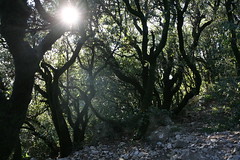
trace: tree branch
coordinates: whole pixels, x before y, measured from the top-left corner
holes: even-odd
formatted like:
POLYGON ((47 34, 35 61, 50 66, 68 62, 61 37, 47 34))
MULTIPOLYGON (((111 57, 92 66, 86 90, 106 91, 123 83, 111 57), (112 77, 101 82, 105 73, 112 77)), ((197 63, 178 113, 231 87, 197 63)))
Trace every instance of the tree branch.
POLYGON ((47 13, 43 7, 40 1, 41 0, 34 0, 35 4, 35 7, 40 15, 43 19, 44 20, 48 22, 52 23, 56 20, 54 18, 50 16, 51 15, 47 13))

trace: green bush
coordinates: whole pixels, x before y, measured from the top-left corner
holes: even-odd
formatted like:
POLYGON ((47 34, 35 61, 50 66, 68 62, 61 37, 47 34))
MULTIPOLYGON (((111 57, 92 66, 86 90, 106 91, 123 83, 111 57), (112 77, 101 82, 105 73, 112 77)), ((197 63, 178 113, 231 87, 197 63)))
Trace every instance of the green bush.
POLYGON ((237 79, 231 78, 227 78, 229 79, 224 79, 217 82, 216 82, 208 92, 205 97, 205 102, 214 101, 214 105, 211 106, 212 114, 215 118, 215 120, 218 124, 216 125, 218 129, 222 130, 227 129, 231 130, 240 128, 240 81, 237 79))

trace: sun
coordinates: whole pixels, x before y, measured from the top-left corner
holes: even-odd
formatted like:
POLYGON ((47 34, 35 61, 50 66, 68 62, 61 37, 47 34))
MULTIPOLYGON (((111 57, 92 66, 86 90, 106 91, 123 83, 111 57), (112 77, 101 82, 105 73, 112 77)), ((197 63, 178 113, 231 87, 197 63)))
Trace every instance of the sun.
POLYGON ((62 23, 66 25, 71 26, 71 27, 78 24, 81 18, 79 9, 73 6, 69 5, 65 7, 63 7, 60 11, 60 18, 62 23))

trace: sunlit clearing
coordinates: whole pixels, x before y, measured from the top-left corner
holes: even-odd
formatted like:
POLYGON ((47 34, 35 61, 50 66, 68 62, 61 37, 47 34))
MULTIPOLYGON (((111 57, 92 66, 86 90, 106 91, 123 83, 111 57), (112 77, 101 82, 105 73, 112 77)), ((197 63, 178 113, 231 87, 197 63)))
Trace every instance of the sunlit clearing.
POLYGON ((79 10, 76 7, 72 6, 67 6, 63 8, 62 8, 60 13, 60 17, 62 22, 63 23, 69 26, 71 26, 75 25, 79 23, 81 16, 80 18, 80 14, 79 10))

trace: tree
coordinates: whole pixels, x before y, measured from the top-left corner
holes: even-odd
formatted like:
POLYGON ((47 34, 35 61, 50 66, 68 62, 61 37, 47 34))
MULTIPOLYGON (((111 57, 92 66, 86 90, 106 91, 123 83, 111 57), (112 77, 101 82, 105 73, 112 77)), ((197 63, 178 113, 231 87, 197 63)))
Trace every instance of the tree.
POLYGON ((60 153, 62 157, 68 156, 72 151, 73 150, 72 145, 72 143, 69 130, 67 124, 63 115, 63 107, 68 108, 68 106, 63 106, 63 104, 61 104, 60 99, 61 94, 59 86, 59 80, 63 73, 68 70, 70 66, 74 63, 84 43, 87 39, 86 35, 82 35, 81 39, 79 40, 73 53, 70 59, 66 61, 63 66, 62 66, 57 69, 52 66, 51 65, 44 62, 43 61, 41 65, 43 69, 40 73, 42 76, 45 82, 46 86, 45 85, 46 91, 41 90, 40 87, 37 87, 40 92, 47 99, 47 103, 49 106, 51 110, 52 119, 57 132, 59 138, 60 148, 60 153))
POLYGON ((229 28, 231 36, 230 38, 231 46, 233 52, 237 63, 236 64, 237 71, 238 77, 240 74, 240 54, 239 47, 238 43, 237 26, 238 25, 240 20, 239 19, 235 14, 234 11, 240 10, 239 9, 238 5, 239 1, 236 1, 236 2, 232 0, 226 0, 225 3, 226 12, 229 24, 229 28))
MULTIPOLYGON (((205 15, 201 6, 209 7, 209 4, 203 3, 199 1, 188 1, 184 2, 180 1, 147 1, 149 2, 124 0, 122 1, 111 2, 99 1, 103 9, 101 18, 103 22, 100 40, 105 49, 105 56, 111 60, 107 62, 111 69, 120 80, 133 86, 139 95, 139 103, 138 108, 142 115, 142 123, 139 129, 140 138, 146 132, 149 121, 149 114, 148 112, 150 108, 166 109, 170 112, 178 113, 185 107, 190 99, 199 93, 202 81, 201 76, 196 63, 196 51, 201 34, 205 28, 211 24, 213 20, 205 15), (108 36, 112 41, 105 40, 103 36, 108 36), (183 26, 183 23, 189 23, 187 27, 183 26), (187 8, 190 4, 193 9, 187 8), (190 42, 185 45, 186 41, 190 42), (179 37, 176 40, 175 36, 179 37), (108 27, 110 25, 115 27, 108 27)), ((218 1, 214 1, 211 11, 214 12, 219 4, 218 1)))
POLYGON ((149 118, 147 113, 149 109, 152 104, 155 80, 156 76, 156 65, 159 55, 162 51, 166 44, 169 29, 170 19, 170 8, 173 2, 171 1, 156 2, 152 2, 149 4, 139 1, 130 2, 129 0, 124 0, 123 3, 125 6, 125 8, 122 7, 122 3, 119 1, 117 1, 108 5, 104 2, 100 0, 100 5, 103 5, 104 13, 110 17, 116 26, 115 28, 118 33, 112 38, 112 42, 107 43, 105 42, 101 43, 105 46, 106 52, 106 57, 110 57, 109 64, 116 76, 124 82, 133 85, 140 95, 141 99, 140 100, 139 108, 143 116, 142 123, 139 132, 140 137, 145 133, 149 122, 148 119, 149 118), (122 66, 119 64, 118 55, 119 54, 115 54, 120 51, 122 49, 122 55, 128 57, 133 62, 135 61, 141 71, 141 75, 138 77, 130 76, 121 69, 122 66), (153 31, 150 34, 148 23, 150 19, 155 18, 150 13, 150 8, 155 9, 162 13, 165 22, 161 24, 161 32, 153 31), (129 25, 134 29, 135 35, 131 35, 130 31, 128 30, 127 25, 129 25), (130 51, 135 55, 129 57, 128 52, 129 47, 134 49, 130 51), (127 12, 127 18, 122 17, 122 13, 125 9, 127 12), (117 47, 116 51, 112 50, 111 47, 105 45, 112 45, 117 47), (120 39, 120 44, 111 44, 116 42, 119 37, 120 39), (118 45, 122 45, 124 47, 119 47, 118 45), (105 7, 109 5, 109 8, 105 7))
MULTIPOLYGON (((9 0, 11 1, 3 0, 0 5, 1 25, 1 35, 5 40, 9 48, 9 51, 13 58, 15 69, 15 76, 12 93, 9 99, 5 98, 1 99, 0 106, 0 128, 1 132, 0 141, 0 159, 8 159, 9 156, 14 149, 18 138, 20 128, 24 122, 26 117, 26 114, 31 97, 32 90, 34 82, 34 76, 39 67, 39 63, 42 59, 44 54, 47 50, 51 49, 52 44, 64 34, 65 29, 56 25, 56 22, 51 25, 47 34, 37 46, 32 47, 29 42, 25 41, 24 38, 27 32, 28 26, 28 19, 31 13, 31 9, 28 5, 27 0, 16 0, 18 1, 9 0)), ((36 0, 36 8, 38 8, 39 13, 45 18, 47 14, 44 11, 40 4, 38 0, 36 0)), ((0 96, 4 98, 4 95, 0 96)))
MULTIPOLYGON (((185 96, 184 96, 182 100, 174 111, 176 113, 180 112, 186 105, 191 98, 199 94, 202 81, 202 79, 200 73, 197 68, 195 64, 195 57, 189 57, 186 52, 185 47, 182 26, 183 28, 184 17, 183 15, 186 11, 188 7, 190 1, 188 0, 187 0, 184 5, 185 6, 181 9, 179 2, 178 4, 177 2, 177 27, 179 43, 179 50, 187 66, 189 67, 193 74, 194 78, 195 87, 191 87, 189 93, 188 90, 185 96)), ((193 52, 195 51, 198 44, 199 39, 202 32, 207 26, 211 24, 213 20, 210 20, 202 24, 201 23, 202 19, 206 16, 200 13, 198 6, 195 6, 196 12, 195 10, 195 15, 191 15, 194 17, 193 24, 192 35, 193 41, 190 47, 189 51, 191 54, 189 55, 194 55, 193 52)))

